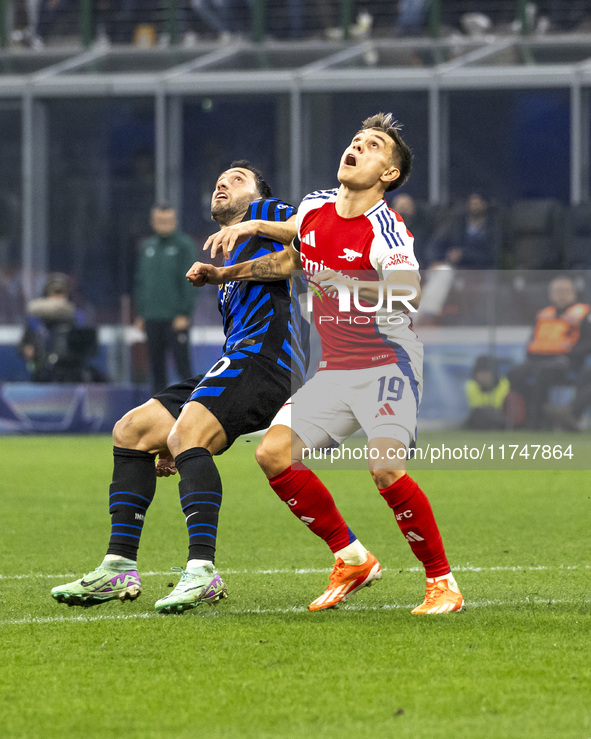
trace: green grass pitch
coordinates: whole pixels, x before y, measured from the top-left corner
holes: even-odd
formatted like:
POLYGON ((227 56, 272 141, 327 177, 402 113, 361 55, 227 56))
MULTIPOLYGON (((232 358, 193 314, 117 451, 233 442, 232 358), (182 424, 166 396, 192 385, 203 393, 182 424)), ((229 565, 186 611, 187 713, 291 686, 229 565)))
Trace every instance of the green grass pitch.
POLYGON ((414 475, 431 499, 455 574, 466 598, 466 612, 438 617, 414 617, 409 610, 423 599, 425 578, 366 471, 321 473, 358 537, 383 563, 383 581, 354 595, 346 606, 329 612, 308 613, 307 604, 325 589, 332 558, 325 546, 293 518, 269 489, 253 458, 256 440, 242 439, 218 461, 224 485, 217 564, 230 591, 228 600, 178 616, 157 616, 153 605, 176 577, 168 568, 186 562, 187 534, 178 502, 176 478, 161 480, 146 522, 139 561, 145 591, 136 602, 83 609, 56 604, 50 596, 50 587, 81 576, 102 561, 109 533, 106 499, 111 470, 111 440, 107 437, 2 437, 0 441, 4 469, 0 486, 1 557, 0 574, 0 737, 430 737, 540 737, 589 739, 591 735, 591 472, 418 470, 414 475))

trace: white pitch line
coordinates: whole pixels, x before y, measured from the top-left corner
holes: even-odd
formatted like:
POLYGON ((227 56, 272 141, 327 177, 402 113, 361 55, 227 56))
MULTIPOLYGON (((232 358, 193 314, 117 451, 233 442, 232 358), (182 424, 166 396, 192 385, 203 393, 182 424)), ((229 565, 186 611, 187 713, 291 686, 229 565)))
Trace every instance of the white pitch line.
MULTIPOLYGON (((558 565, 502 566, 480 567, 467 564, 452 567, 453 572, 491 572, 495 571, 504 572, 535 571, 591 569, 591 565, 558 565)), ((330 570, 328 566, 323 568, 279 569, 232 570, 222 569, 220 574, 227 575, 300 575, 326 573, 330 570)), ((71 572, 64 574, 27 573, 26 574, 6 575, 0 574, 0 580, 24 580, 36 578, 57 579, 67 579, 76 575, 71 572)), ((423 567, 413 567, 405 569, 382 567, 382 571, 401 572, 423 572, 423 567)), ((140 572, 141 577, 160 576, 171 575, 172 569, 163 571, 156 571, 140 572)))
MULTIPOLYGON (((69 617, 65 616, 41 617, 28 616, 20 619, 10 619, 0 621, 0 626, 28 625, 62 623, 87 623, 103 621, 121 621, 141 619, 166 618, 166 616, 153 612, 146 613, 115 615, 116 614, 90 616, 82 615, 69 617)), ((198 615, 204 618, 231 616, 303 614, 308 614, 307 606, 295 606, 291 608, 243 609, 232 610, 224 606, 219 610, 200 610, 198 615)), ((537 605, 546 606, 566 604, 577 605, 591 605, 591 600, 551 599, 534 599, 526 598, 512 601, 491 600, 476 602, 468 602, 466 606, 468 610, 475 608, 500 607, 522 605, 526 606, 537 605)), ((411 610, 417 604, 384 604, 378 606, 356 605, 341 605, 338 611, 365 612, 371 612, 401 610, 411 610)), ((322 618, 317 614, 309 618, 322 618)))

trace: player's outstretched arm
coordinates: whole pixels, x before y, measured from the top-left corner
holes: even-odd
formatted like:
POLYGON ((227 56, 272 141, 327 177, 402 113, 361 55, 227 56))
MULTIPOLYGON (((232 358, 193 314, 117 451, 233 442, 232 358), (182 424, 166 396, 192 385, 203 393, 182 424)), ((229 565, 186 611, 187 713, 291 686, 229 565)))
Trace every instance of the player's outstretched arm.
POLYGON ((404 270, 389 270, 384 273, 385 280, 390 289, 390 293, 393 297, 400 296, 401 309, 407 310, 410 305, 416 311, 419 307, 421 299, 421 293, 420 276, 418 271, 404 270))
POLYGON ((276 281, 290 278, 293 271, 302 269, 300 254, 289 244, 282 252, 272 252, 265 256, 224 268, 228 280, 236 280, 266 282, 276 281))
POLYGON ((221 250, 226 260, 233 248, 249 238, 257 235, 265 237, 282 244, 287 245, 291 243, 295 237, 297 228, 294 215, 288 221, 269 221, 257 219, 242 222, 222 228, 219 232, 211 235, 205 243, 204 250, 211 249, 212 258, 221 250))
POLYGON ((186 274, 187 279, 196 286, 201 286, 205 284, 220 284, 232 281, 246 281, 267 282, 290 278, 292 271, 301 269, 300 254, 288 245, 282 252, 273 252, 253 260, 225 267, 215 267, 214 265, 195 262, 186 274))

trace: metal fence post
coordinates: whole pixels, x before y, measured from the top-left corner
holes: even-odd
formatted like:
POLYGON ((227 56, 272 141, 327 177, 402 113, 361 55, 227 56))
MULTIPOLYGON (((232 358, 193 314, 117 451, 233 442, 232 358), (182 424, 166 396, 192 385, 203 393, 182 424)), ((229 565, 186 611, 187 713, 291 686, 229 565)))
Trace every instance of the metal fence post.
POLYGON ((528 0, 516 0, 516 18, 520 21, 521 25, 521 35, 526 36, 534 29, 529 28, 527 16, 527 8, 528 0))
POLYGON ((252 7, 251 24, 251 33, 252 39, 255 43, 259 43, 263 41, 265 37, 266 27, 266 13, 265 0, 255 0, 252 7))
POLYGON ((171 45, 176 45, 179 41, 179 34, 177 12, 178 0, 168 0, 167 7, 167 20, 166 25, 171 45))
POLYGON ((81 0, 79 22, 81 38, 84 48, 88 48, 91 46, 93 39, 93 5, 92 0, 81 0))
POLYGON ((431 0, 429 10, 429 27, 431 38, 439 38, 441 33, 441 0, 431 0))
POLYGON ((0 0, 0 48, 6 48, 8 45, 8 28, 7 15, 8 9, 7 4, 7 0, 0 0))
POLYGON ((352 7, 353 3, 352 0, 341 0, 341 25, 343 32, 343 38, 347 41, 350 37, 350 29, 352 22, 352 7))

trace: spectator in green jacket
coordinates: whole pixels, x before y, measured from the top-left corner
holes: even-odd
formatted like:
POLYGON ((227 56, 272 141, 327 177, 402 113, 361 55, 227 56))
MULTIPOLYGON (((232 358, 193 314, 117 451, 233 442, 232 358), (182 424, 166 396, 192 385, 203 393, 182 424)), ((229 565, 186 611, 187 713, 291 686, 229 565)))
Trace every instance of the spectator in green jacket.
POLYGON ((167 386, 166 366, 167 354, 171 349, 180 380, 193 375, 190 360, 189 330, 196 292, 185 276, 188 268, 196 259, 196 244, 189 236, 177 229, 176 211, 169 204, 158 204, 151 209, 151 225, 155 234, 142 242, 137 263, 135 285, 136 326, 146 334, 150 367, 154 393, 167 386))

